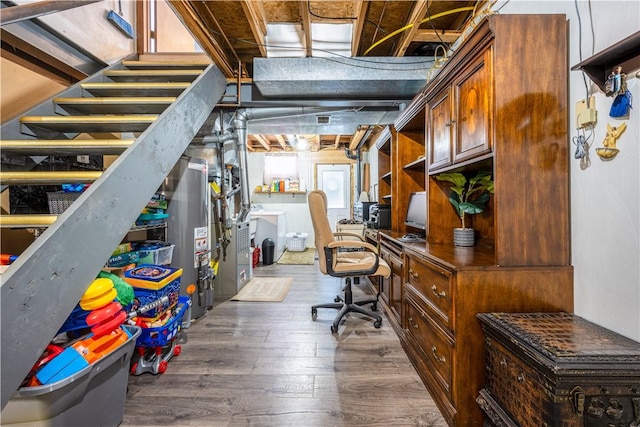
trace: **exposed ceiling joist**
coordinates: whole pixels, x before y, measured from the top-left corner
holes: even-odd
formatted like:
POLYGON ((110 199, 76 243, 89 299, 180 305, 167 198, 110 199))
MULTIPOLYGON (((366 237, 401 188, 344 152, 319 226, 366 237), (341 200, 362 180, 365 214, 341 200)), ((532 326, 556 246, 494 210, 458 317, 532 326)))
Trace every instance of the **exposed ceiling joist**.
POLYGON ((428 29, 424 30, 423 29, 419 29, 414 36, 413 41, 415 42, 432 43, 430 42, 442 43, 442 42, 451 44, 457 40, 461 36, 461 31, 451 31, 453 30, 446 31, 442 30, 441 32, 428 29))
POLYGON ((413 39, 414 35, 418 31, 420 23, 426 13, 427 6, 429 1, 427 0, 419 0, 414 3, 408 22, 409 28, 401 34, 401 38, 394 52, 393 56, 404 56, 404 55, 413 39))
POLYGON ((168 0, 168 4, 173 8, 177 16, 181 18, 186 27, 190 30, 192 35, 200 44, 205 52, 211 57, 223 74, 227 77, 234 77, 233 68, 224 49, 212 35, 211 30, 204 20, 205 16, 195 11, 193 2, 185 0, 168 0))
POLYGON ((400 108, 425 86, 429 68, 433 65, 433 44, 454 44, 474 14, 488 4, 488 0, 331 0, 295 0, 287 1, 251 0, 202 1, 168 0, 204 50, 227 77, 249 77, 256 97, 238 100, 237 105, 221 105, 221 108, 276 106, 345 107, 344 111, 331 113, 331 124, 312 123, 310 118, 281 119, 248 124, 249 142, 252 150, 290 151, 295 144, 282 134, 316 135, 308 149, 316 151, 326 149, 336 150, 369 143, 358 139, 365 137, 371 139, 377 128, 392 123, 400 108), (356 134, 358 126, 373 129, 364 136, 356 134), (408 75, 414 70, 419 78, 408 75), (347 31, 342 30, 350 23, 347 31))
POLYGON ((266 57, 267 55, 267 44, 265 38, 267 31, 267 22, 265 10, 262 2, 250 1, 246 0, 242 2, 242 6, 257 44, 258 49, 260 50, 261 56, 266 57))
POLYGON ((275 136, 277 141, 280 145, 280 146, 284 151, 287 147, 287 144, 283 136, 279 134, 276 134, 275 136))
POLYGON ((306 56, 311 58, 312 54, 312 38, 311 17, 308 8, 308 1, 298 1, 301 21, 302 29, 304 36, 304 45, 306 49, 306 56))
POLYGON ((349 143, 349 150, 353 151, 357 149, 368 130, 368 126, 363 126, 358 128, 356 132, 352 135, 350 140, 349 143))
POLYGON ((265 150, 270 151, 271 149, 271 147, 269 143, 265 138, 263 135, 253 135, 253 138, 257 141, 263 146, 265 150))

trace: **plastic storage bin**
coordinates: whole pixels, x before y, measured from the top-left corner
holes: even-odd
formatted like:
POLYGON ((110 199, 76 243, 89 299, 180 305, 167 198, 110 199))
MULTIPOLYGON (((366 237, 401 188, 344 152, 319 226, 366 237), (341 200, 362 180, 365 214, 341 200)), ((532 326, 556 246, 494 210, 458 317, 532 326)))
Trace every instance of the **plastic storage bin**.
POLYGON ((48 192, 47 195, 49 209, 49 213, 58 215, 63 213, 83 192, 72 192, 58 191, 56 192, 48 192))
POLYGON ((33 387, 23 387, 17 390, 7 404, 0 415, 3 427, 10 426, 21 427, 34 426, 81 426, 92 425, 117 426, 122 422, 128 381, 130 360, 134 350, 136 341, 141 331, 138 326, 124 326, 129 336, 128 340, 113 352, 65 379, 51 384, 33 387))
POLYGON ((294 252, 303 252, 306 248, 306 241, 308 234, 306 233, 286 233, 286 245, 288 250, 294 252))
POLYGON ((169 244, 163 244, 151 246, 146 246, 143 244, 138 247, 138 264, 171 265, 173 252, 175 245, 169 244))

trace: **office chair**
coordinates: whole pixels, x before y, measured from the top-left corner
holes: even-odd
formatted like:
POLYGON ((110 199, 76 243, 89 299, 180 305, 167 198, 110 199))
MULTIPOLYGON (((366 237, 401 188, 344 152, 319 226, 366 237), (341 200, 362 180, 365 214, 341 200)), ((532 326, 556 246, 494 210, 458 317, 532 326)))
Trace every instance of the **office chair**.
POLYGON ((317 314, 317 308, 331 308, 340 310, 331 326, 331 331, 335 333, 338 329, 339 323, 346 314, 352 312, 361 313, 374 319, 374 327, 379 328, 382 323, 382 317, 378 314, 373 312, 377 310, 377 297, 359 301, 353 301, 352 284, 352 278, 362 276, 377 276, 390 277, 390 267, 384 260, 379 257, 376 248, 370 244, 361 240, 339 240, 335 238, 346 235, 359 236, 355 233, 333 233, 327 215, 327 203, 326 194, 319 190, 312 190, 308 196, 308 203, 315 235, 315 243, 318 253, 320 271, 324 274, 345 279, 344 296, 337 295, 333 303, 313 305, 311 311, 314 318, 317 314), (372 304, 372 311, 362 307, 368 304, 372 304), (349 249, 365 249, 358 251, 344 252, 349 249))

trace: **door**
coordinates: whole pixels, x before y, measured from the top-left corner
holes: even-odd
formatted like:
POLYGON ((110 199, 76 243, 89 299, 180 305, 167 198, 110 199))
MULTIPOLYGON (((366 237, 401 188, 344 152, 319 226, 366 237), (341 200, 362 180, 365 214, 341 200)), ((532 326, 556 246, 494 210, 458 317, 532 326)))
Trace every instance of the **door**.
POLYGON ((451 106, 450 102, 449 89, 447 88, 432 101, 429 103, 429 142, 430 146, 429 153, 429 171, 442 167, 447 166, 451 164, 451 106))
POLYGON ((327 196, 327 215, 333 231, 336 232, 336 224, 342 219, 346 219, 351 218, 351 195, 352 191, 351 184, 351 164, 317 164, 317 188, 324 191, 327 196))
POLYGON ((456 135, 453 147, 453 154, 454 162, 459 162, 476 157, 483 154, 491 152, 492 147, 491 140, 491 109, 492 101, 491 78, 491 49, 488 49, 480 58, 471 64, 454 84, 456 96, 456 135))

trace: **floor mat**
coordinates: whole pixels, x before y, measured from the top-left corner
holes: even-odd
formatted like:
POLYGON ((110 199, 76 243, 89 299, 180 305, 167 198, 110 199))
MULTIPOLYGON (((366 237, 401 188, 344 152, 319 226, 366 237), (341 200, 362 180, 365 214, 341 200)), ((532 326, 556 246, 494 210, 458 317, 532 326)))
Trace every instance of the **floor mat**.
POLYGON ((313 265, 315 260, 315 256, 316 248, 307 248, 303 251, 292 251, 286 250, 277 262, 277 264, 300 265, 313 265))
POLYGON ((293 279, 292 277, 254 277, 230 300, 241 301, 266 302, 281 302, 286 296, 291 286, 293 279))

